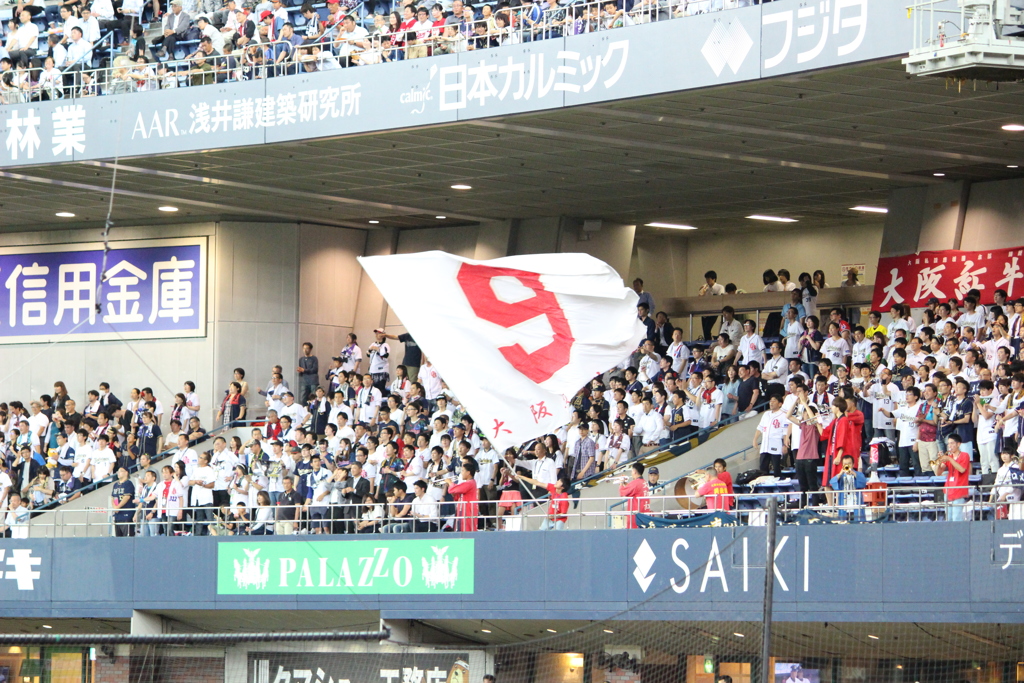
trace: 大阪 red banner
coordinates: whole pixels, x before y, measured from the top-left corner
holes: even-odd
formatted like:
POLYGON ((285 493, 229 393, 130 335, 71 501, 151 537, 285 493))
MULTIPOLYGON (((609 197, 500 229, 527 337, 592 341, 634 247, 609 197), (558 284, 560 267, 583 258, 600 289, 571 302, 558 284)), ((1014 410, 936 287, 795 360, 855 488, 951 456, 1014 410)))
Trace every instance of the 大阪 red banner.
POLYGON ((879 259, 872 304, 872 308, 885 311, 895 303, 908 305, 913 308, 925 307, 931 298, 947 301, 952 298, 962 301, 970 289, 978 289, 981 293, 981 304, 992 304, 995 290, 1004 289, 1010 300, 1024 296, 1024 246, 980 251, 945 250, 921 252, 917 254, 879 259))

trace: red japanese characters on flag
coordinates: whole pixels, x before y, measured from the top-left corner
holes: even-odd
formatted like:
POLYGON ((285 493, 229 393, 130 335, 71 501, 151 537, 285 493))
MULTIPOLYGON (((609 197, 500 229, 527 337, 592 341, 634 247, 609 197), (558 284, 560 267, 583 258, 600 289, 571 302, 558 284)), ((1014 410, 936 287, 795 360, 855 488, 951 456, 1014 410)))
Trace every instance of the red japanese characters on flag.
POLYGON ((636 317, 637 295, 623 284, 620 276, 608 265, 586 254, 550 254, 515 256, 486 261, 475 261, 437 251, 414 254, 368 257, 358 259, 396 315, 485 434, 499 451, 555 430, 570 420, 571 406, 567 400, 596 375, 620 363, 636 349, 646 330, 636 317))
POLYGON ((978 251, 962 251, 954 250, 921 252, 917 254, 879 259, 872 304, 872 308, 885 311, 894 304, 906 304, 913 308, 925 307, 932 297, 945 302, 952 298, 962 301, 971 288, 981 291, 981 304, 992 304, 995 290, 1006 290, 1009 300, 1024 296, 1024 247, 978 251))

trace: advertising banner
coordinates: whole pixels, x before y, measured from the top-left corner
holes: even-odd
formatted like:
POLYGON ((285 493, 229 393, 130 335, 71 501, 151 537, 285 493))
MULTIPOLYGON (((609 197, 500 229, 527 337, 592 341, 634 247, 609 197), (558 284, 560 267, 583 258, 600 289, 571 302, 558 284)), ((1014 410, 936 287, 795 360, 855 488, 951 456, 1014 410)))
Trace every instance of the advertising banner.
POLYGON ((303 681, 310 683, 469 683, 468 652, 424 653, 402 653, 386 654, 311 652, 307 653, 285 652, 250 652, 248 659, 248 680, 252 683, 282 683, 288 681, 303 681))
POLYGON ((894 304, 905 304, 913 308, 926 306, 931 298, 947 301, 952 298, 961 301, 972 288, 981 292, 981 304, 992 304, 995 290, 1005 290, 1010 300, 1024 296, 1024 246, 980 251, 965 251, 953 250, 921 252, 913 255, 883 258, 879 259, 872 304, 873 309, 885 311, 894 304))
POLYGON ((101 291, 97 286, 103 270, 103 244, 69 244, 0 249, 0 285, 5 291, 0 293, 0 344, 7 344, 49 341, 59 337, 66 341, 189 337, 206 336, 206 237, 112 243, 106 262, 106 278, 101 291))
POLYGON ((327 595, 470 594, 474 593, 474 539, 447 539, 397 540, 354 540, 222 543, 218 544, 217 571, 217 595, 327 595))

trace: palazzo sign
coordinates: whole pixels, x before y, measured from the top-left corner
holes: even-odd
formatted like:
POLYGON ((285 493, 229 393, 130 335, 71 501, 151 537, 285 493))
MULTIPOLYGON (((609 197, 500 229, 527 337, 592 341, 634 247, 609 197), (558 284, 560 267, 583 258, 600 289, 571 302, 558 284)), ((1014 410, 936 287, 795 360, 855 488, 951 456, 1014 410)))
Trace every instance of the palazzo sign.
POLYGON ((218 547, 217 570, 217 594, 222 595, 299 595, 472 594, 474 590, 474 539, 447 539, 338 541, 308 541, 220 543, 218 547))
POLYGON ((0 249, 0 345, 55 340, 111 340, 125 338, 167 338, 204 336, 206 321, 206 237, 114 243, 107 256, 105 273, 102 244, 69 244, 0 249))

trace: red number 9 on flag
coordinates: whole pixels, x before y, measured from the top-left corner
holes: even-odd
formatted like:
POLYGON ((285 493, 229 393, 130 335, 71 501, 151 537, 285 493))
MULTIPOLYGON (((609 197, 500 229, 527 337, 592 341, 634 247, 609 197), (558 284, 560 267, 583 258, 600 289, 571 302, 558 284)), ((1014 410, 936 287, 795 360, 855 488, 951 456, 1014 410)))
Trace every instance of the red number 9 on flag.
POLYGON ((553 332, 553 339, 549 344, 529 354, 519 343, 498 349, 506 360, 521 373, 538 384, 550 379, 553 375, 568 364, 574 339, 565 315, 554 294, 547 290, 536 273, 507 268, 498 268, 463 263, 458 273, 457 280, 474 312, 480 318, 507 329, 542 315, 546 317, 553 332), (497 298, 491 286, 492 278, 507 277, 515 279, 534 293, 534 297, 515 303, 503 302, 497 298))

